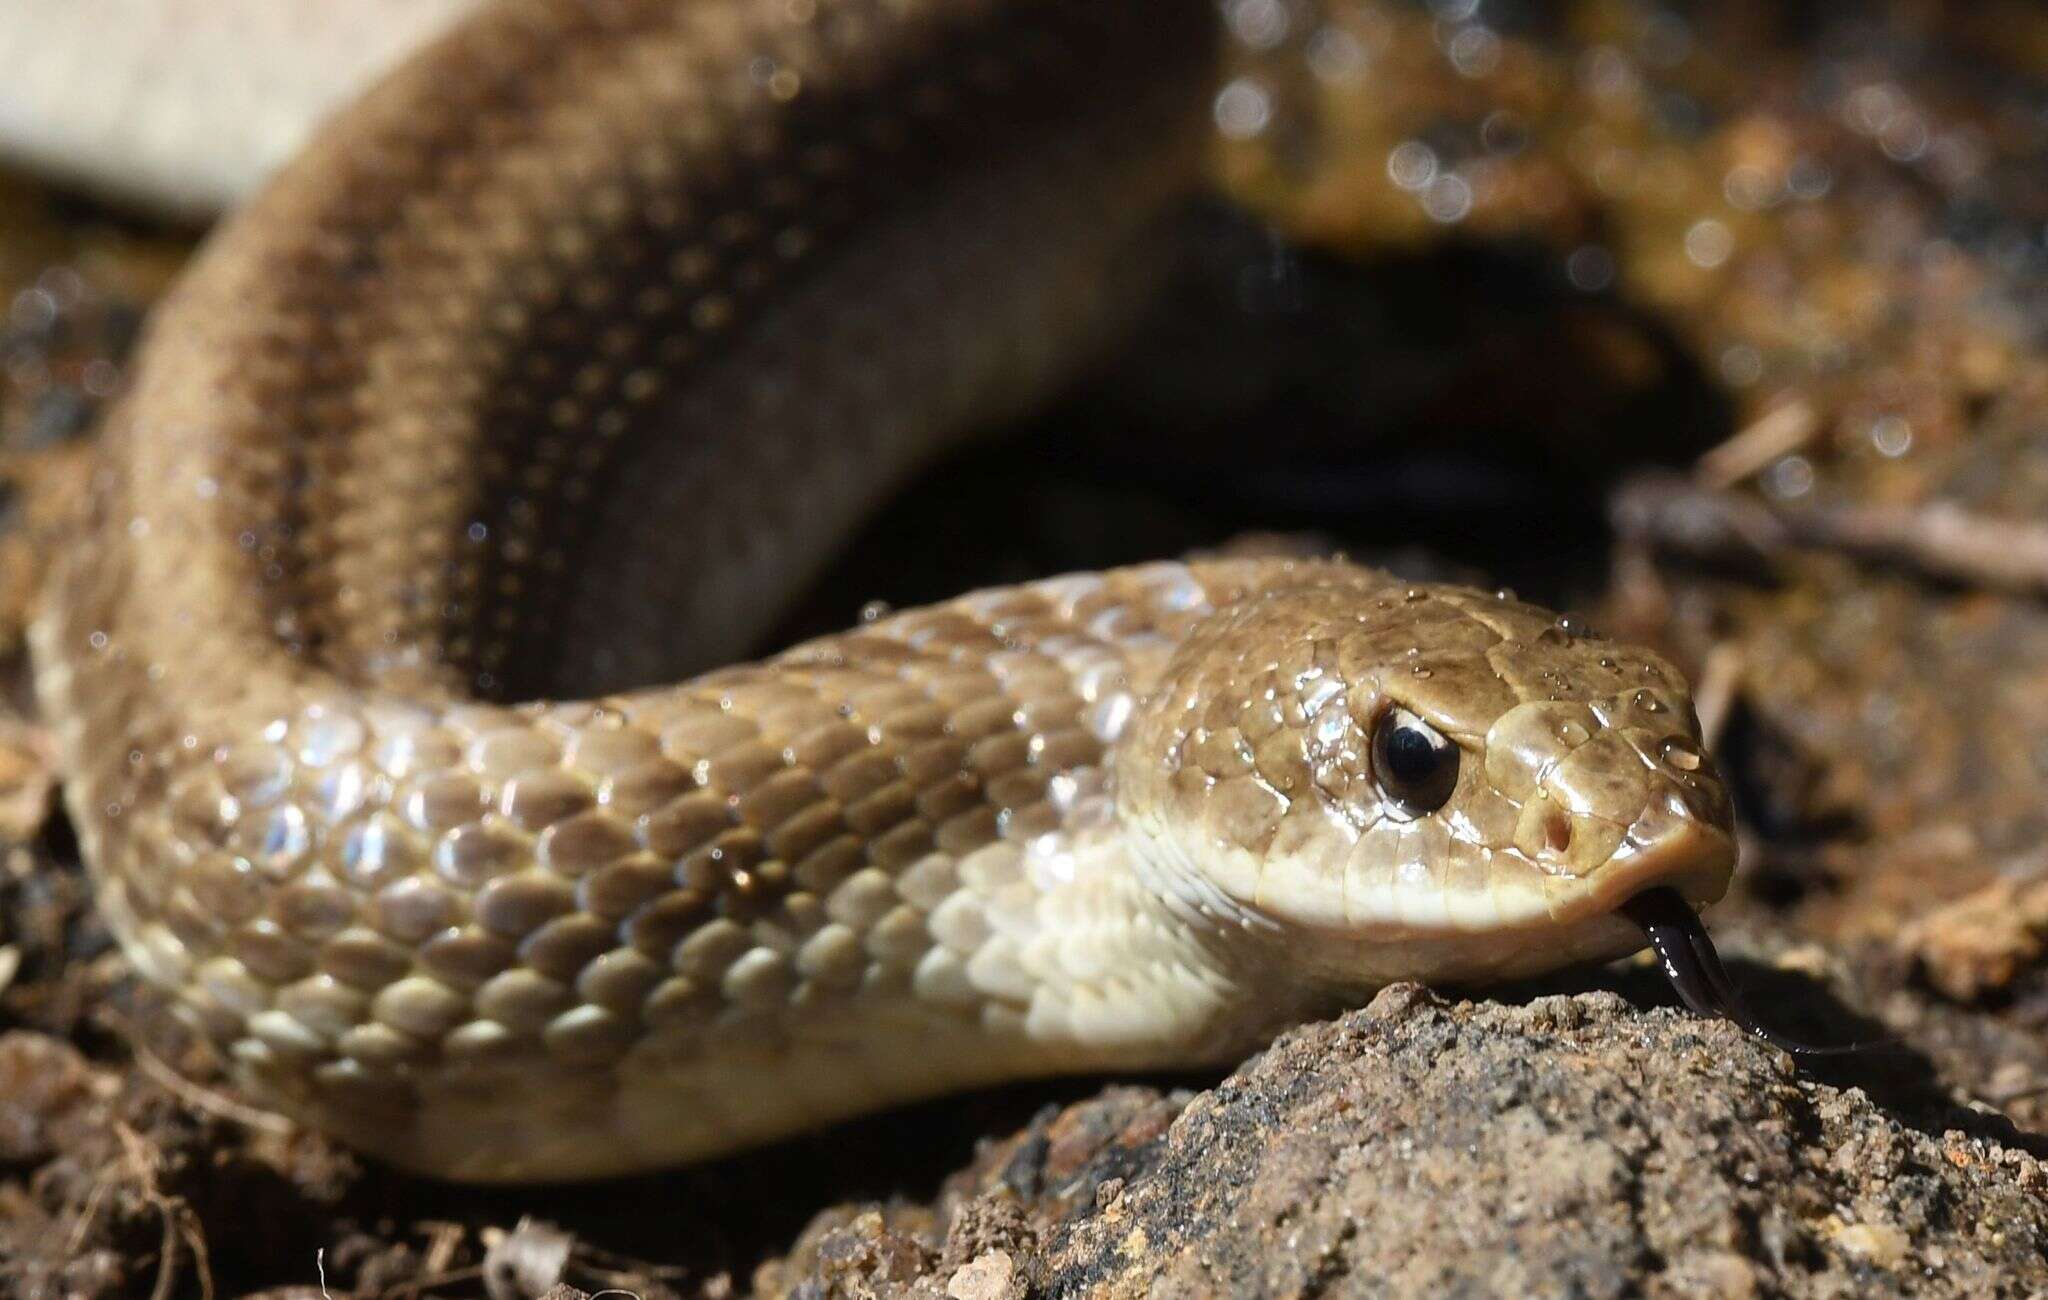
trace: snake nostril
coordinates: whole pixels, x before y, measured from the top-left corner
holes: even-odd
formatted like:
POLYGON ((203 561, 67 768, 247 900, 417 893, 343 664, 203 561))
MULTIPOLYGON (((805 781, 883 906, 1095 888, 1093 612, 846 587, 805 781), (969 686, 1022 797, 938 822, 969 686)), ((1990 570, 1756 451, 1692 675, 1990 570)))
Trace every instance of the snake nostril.
POLYGON ((1569 851, 1572 842, 1573 830, 1569 817, 1561 811, 1553 811, 1546 819, 1544 827, 1545 846, 1552 852, 1561 855, 1569 851))

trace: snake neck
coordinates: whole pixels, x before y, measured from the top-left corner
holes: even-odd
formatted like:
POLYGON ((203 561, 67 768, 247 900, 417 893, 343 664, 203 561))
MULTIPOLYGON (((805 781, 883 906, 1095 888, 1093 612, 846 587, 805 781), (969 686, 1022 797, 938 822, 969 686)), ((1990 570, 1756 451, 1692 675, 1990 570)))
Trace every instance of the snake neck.
POLYGON ((1298 980, 1270 978, 1280 970, 1279 933, 1183 874, 1162 867, 1154 843, 1122 825, 1113 808, 1114 795, 1101 785, 1073 797, 1063 830, 1023 843, 1002 840, 963 859, 956 867, 957 888, 932 913, 929 926, 942 948, 972 955, 920 972, 920 994, 943 998, 952 984, 982 997, 984 1023, 1016 1036, 1055 1069, 1177 1067, 1228 1059, 1281 1023, 1297 1017, 1315 991, 1298 980))

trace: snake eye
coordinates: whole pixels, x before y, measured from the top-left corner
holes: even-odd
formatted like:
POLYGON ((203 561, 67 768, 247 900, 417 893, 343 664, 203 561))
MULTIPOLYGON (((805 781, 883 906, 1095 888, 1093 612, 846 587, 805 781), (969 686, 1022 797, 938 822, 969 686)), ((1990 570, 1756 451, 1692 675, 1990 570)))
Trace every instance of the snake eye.
POLYGON ((1373 768, 1377 782, 1394 803, 1411 816, 1421 816, 1441 808, 1448 801, 1457 783, 1460 748, 1413 713, 1397 706, 1384 714, 1378 723, 1373 738, 1373 768))

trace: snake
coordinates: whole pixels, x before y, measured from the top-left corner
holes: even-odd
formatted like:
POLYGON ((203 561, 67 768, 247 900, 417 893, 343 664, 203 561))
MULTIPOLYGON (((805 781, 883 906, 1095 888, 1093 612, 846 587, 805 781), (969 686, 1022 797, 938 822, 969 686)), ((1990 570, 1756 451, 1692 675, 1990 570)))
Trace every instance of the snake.
POLYGON ((104 422, 88 505, 52 562, 30 652, 98 906, 131 961, 262 1102, 399 1167, 465 1182, 594 1178, 696 1160, 920 1097, 1022 1078, 1229 1063, 1285 1027, 1400 980, 1488 984, 1654 947, 1688 1006, 1754 1027, 1696 915, 1727 891, 1736 859, 1731 802, 1678 667, 1502 591, 1413 581, 1336 558, 1166 560, 976 591, 740 663, 847 534, 923 464, 1072 379, 1124 326, 1170 253, 1169 214, 1196 183, 1215 57, 1210 6, 1181 0, 499 0, 402 59, 217 227, 148 324, 128 389, 104 422))

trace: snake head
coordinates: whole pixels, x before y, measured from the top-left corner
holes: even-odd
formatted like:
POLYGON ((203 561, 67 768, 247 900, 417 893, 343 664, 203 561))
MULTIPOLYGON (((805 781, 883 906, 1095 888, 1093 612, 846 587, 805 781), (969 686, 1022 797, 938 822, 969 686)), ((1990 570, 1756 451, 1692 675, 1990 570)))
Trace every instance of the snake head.
POLYGON ((1730 798, 1703 745, 1688 685, 1662 656, 1592 636, 1572 620, 1504 596, 1456 586, 1408 583, 1346 564, 1304 564, 1277 583, 1233 593, 1183 643, 1117 748, 1118 806, 1155 878, 1206 913, 1280 935, 1284 952, 1345 982, 1516 976, 1637 949, 1645 937, 1619 910, 1649 888, 1671 889, 1695 908, 1724 894, 1735 862, 1730 798))

